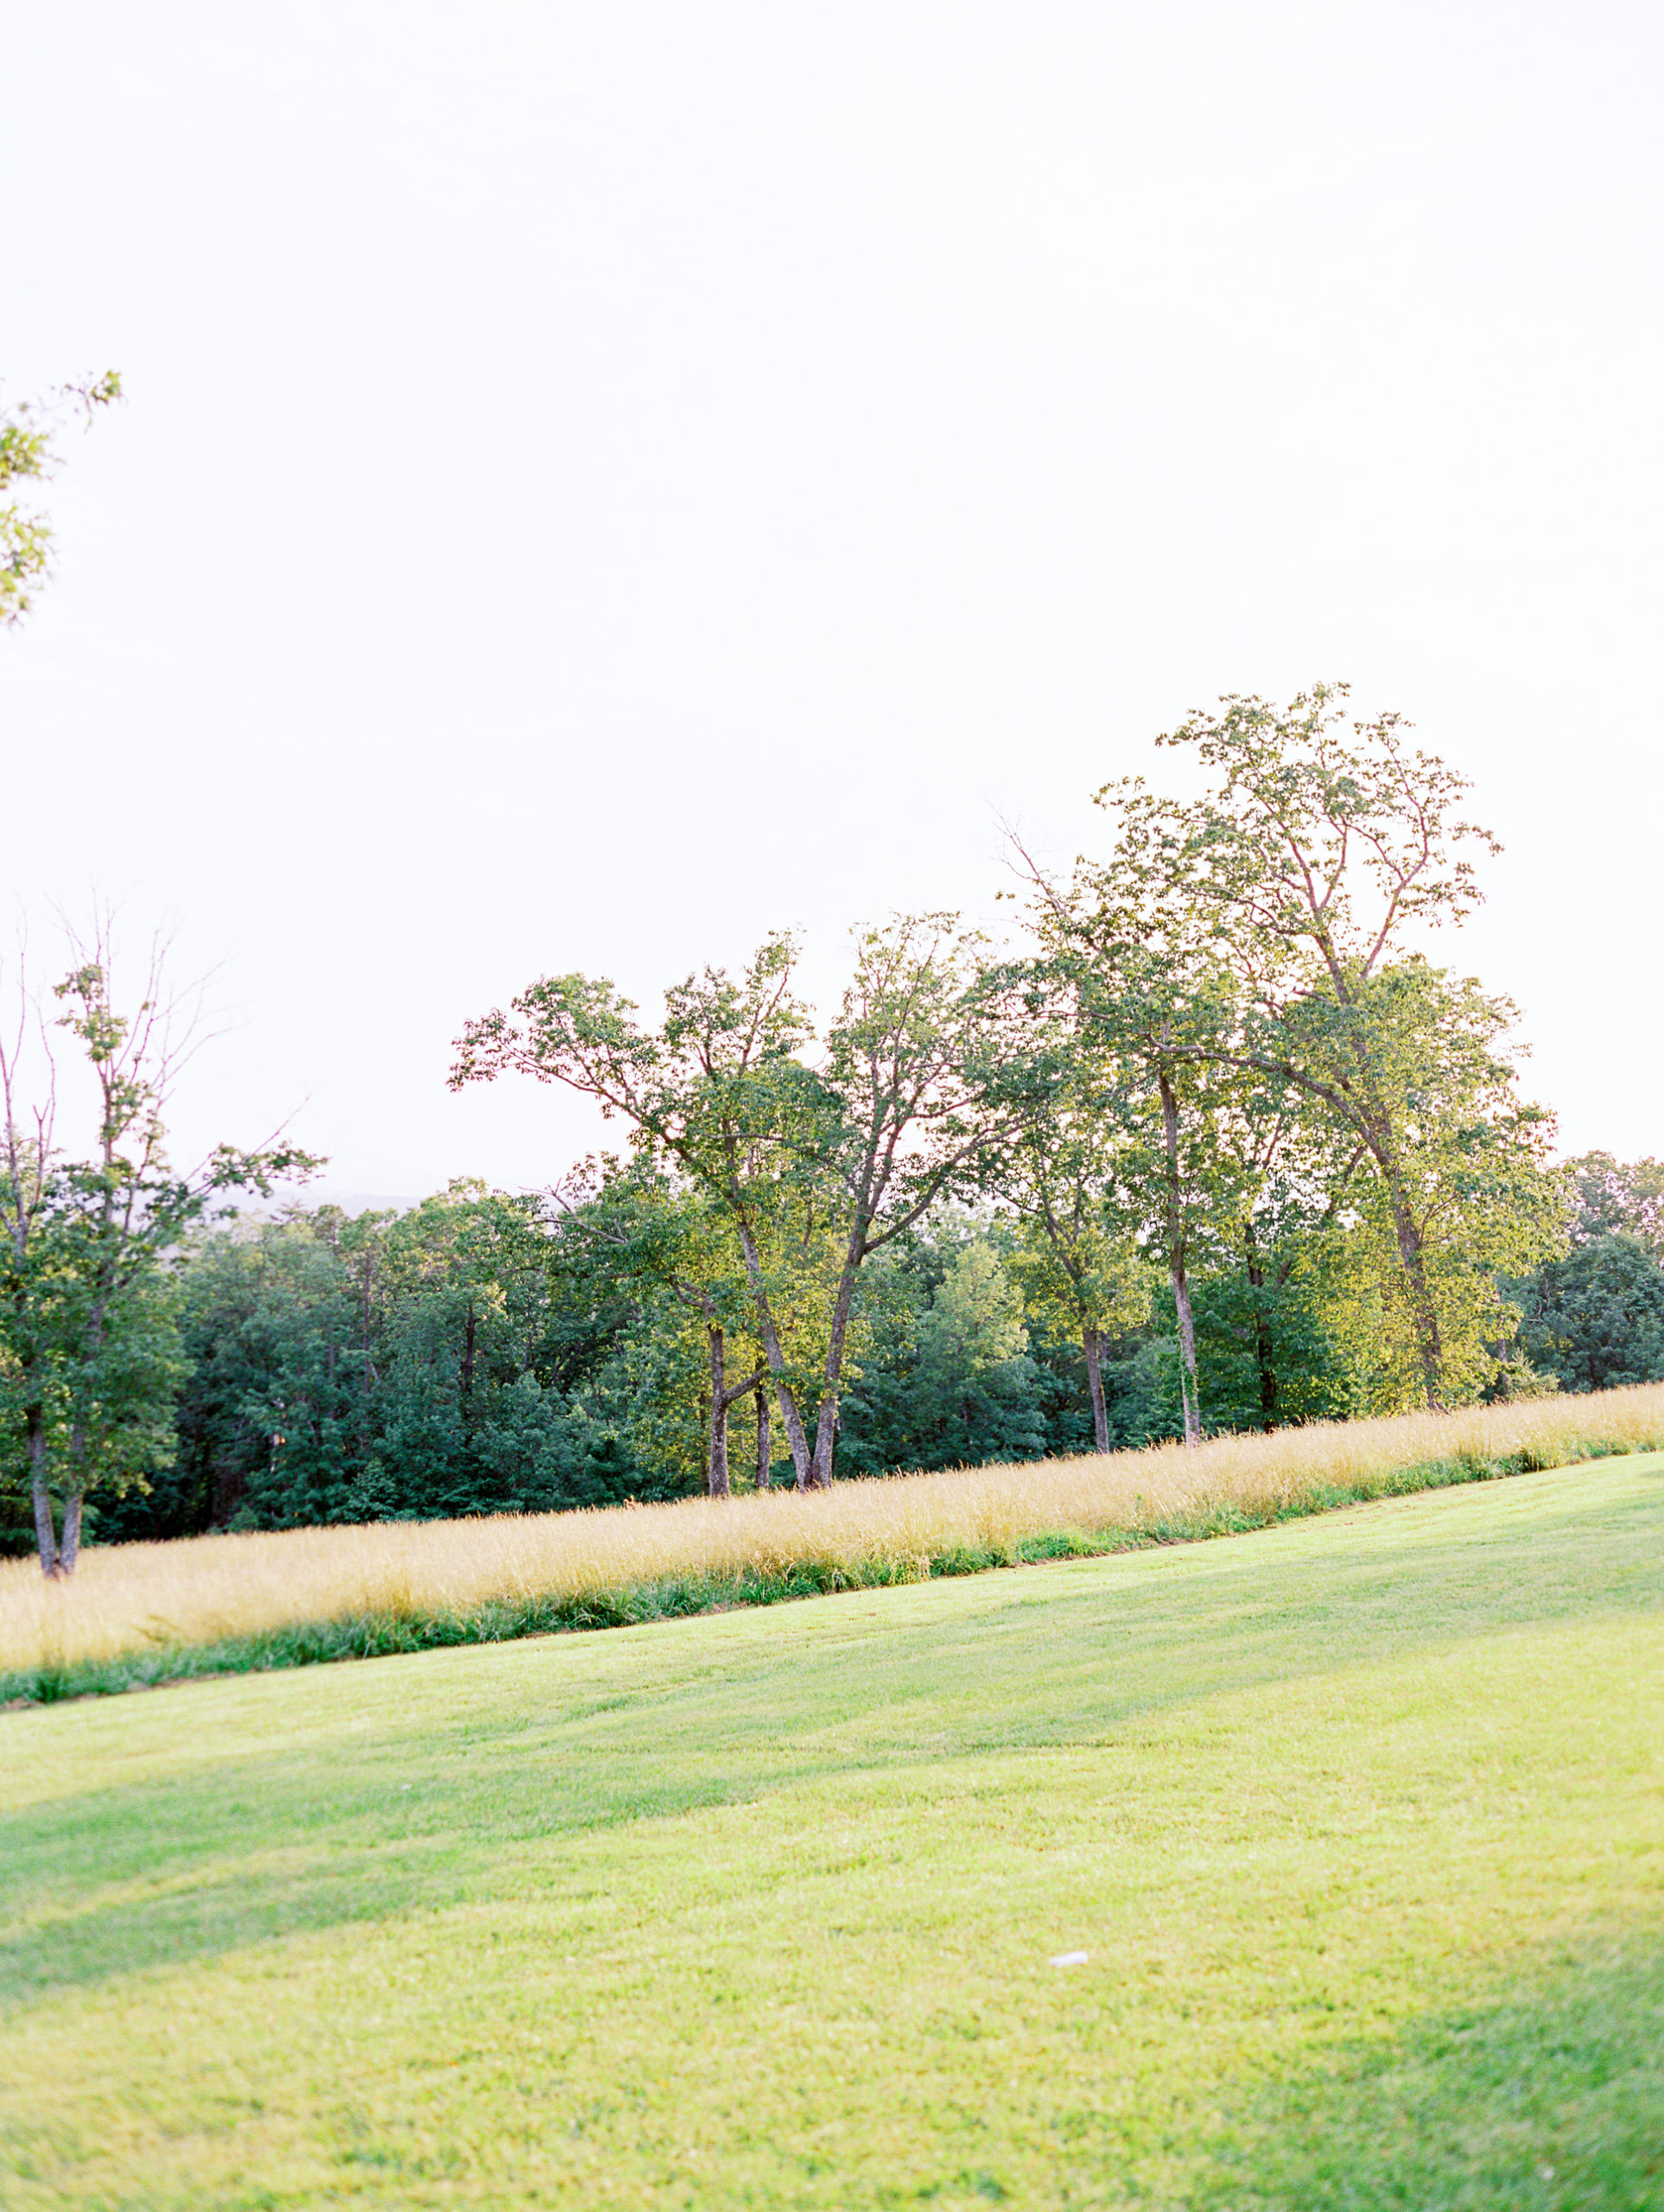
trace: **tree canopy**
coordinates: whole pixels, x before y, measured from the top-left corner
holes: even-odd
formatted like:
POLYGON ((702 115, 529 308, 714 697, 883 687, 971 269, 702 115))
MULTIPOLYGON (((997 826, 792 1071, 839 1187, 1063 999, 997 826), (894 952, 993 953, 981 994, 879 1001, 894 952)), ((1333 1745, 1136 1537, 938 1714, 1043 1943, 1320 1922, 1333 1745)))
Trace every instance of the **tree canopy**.
POLYGON ((607 979, 554 971, 467 1025, 455 1046, 453 1086, 531 1077, 592 1097, 624 1141, 526 1193, 460 1182, 408 1211, 359 1215, 271 1199, 278 1179, 311 1164, 290 1147, 223 1152, 182 1177, 165 1160, 161 1114, 177 1066, 158 989, 119 1001, 102 943, 75 961, 36 1029, 83 1053, 101 1103, 92 1145, 65 1148, 45 1092, 22 1080, 27 1021, 0 1053, 5 1093, 0 1505, 28 1509, 48 1572, 72 1566, 84 1510, 101 1537, 380 1517, 548 1510, 775 1483, 778 1446, 792 1482, 1139 1443, 1664 1375, 1664 1169, 1601 1154, 1553 1167, 1553 1117, 1521 1092, 1515 1008, 1432 952, 1477 901, 1489 835, 1467 819, 1464 779, 1411 741, 1400 717, 1350 717, 1343 686, 1317 685, 1285 707, 1232 696, 1162 738, 1198 764, 1203 786, 1182 801, 1131 779, 1103 787, 1107 846, 1059 874, 1017 853, 1031 897, 1025 936, 999 946, 953 914, 901 915, 853 936, 846 983, 823 1017, 800 994, 797 941, 774 931, 740 969, 694 968, 649 1018, 607 979))

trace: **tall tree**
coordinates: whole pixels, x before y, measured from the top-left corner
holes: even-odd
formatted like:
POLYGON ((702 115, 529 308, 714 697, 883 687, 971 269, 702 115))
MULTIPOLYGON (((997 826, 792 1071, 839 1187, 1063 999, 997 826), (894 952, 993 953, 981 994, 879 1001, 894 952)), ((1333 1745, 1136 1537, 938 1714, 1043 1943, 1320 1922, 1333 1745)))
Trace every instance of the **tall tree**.
POLYGON ((1563 1390, 1582 1392, 1664 1380, 1664 1267, 1631 1234, 1611 1232, 1585 1238, 1564 1258, 1549 1262, 1520 1287, 1522 1345, 1534 1366, 1553 1376, 1563 1390))
POLYGON ((452 1088, 515 1072, 566 1085, 598 1101, 605 1116, 626 1121, 634 1146, 651 1162, 670 1161, 721 1213, 734 1242, 801 1487, 812 1480, 811 1452, 799 1398, 803 1377, 790 1361, 781 1307, 792 1298, 794 1267, 813 1250, 820 1226, 806 1164, 826 1146, 829 1108, 824 1088, 796 1056, 810 1033, 810 1018, 794 994, 795 944, 784 934, 769 938, 739 978, 712 968, 666 992, 664 1020, 654 1030, 638 1022, 636 1007, 608 981, 572 974, 540 979, 502 1008, 469 1023, 457 1043, 452 1088), (785 1211, 803 1224, 796 1237, 780 1229, 785 1211))
POLYGON ((859 1272, 871 1255, 913 1224, 988 1149, 1009 1140, 1032 1107, 1007 1079, 1019 1010, 1011 994, 989 982, 984 940, 947 914, 905 917, 858 936, 854 973, 814 1067, 803 1058, 812 1025, 791 991, 794 947, 785 936, 770 939, 739 980, 711 969, 667 994, 664 1022, 649 1031, 611 984, 575 976, 541 979, 511 1004, 469 1024, 458 1044, 453 1087, 513 1071, 570 1085, 632 1124, 633 1141, 670 1159, 722 1210, 739 1246, 751 1300, 801 1489, 829 1484, 859 1272), (814 1363, 792 1358, 784 1319, 794 1311, 814 1363), (804 1402, 816 1401, 811 1440, 804 1402))
MULTIPOLYGON (((573 1234, 587 1241, 639 1324, 651 1320, 654 1305, 664 1301, 695 1323, 703 1338, 706 1491, 713 1497, 730 1495, 729 1429, 732 1409, 747 1397, 760 1397, 768 1370, 760 1352, 745 1360, 739 1380, 731 1371, 731 1340, 737 1326, 753 1333, 748 1288, 726 1219, 698 1186, 677 1187, 670 1176, 640 1154, 632 1163, 591 1160, 551 1194, 573 1234)), ((761 1487, 768 1487, 767 1463, 761 1462, 761 1487)))
POLYGON ((1493 1175, 1538 1166, 1547 1119, 1514 1098, 1512 1070, 1496 1047, 1510 1010, 1496 1000, 1482 1013, 1470 986, 1443 981, 1416 950, 1419 932, 1459 921, 1482 897, 1470 851, 1497 851, 1496 842, 1461 812, 1466 781, 1433 755, 1410 747, 1401 717, 1346 718, 1347 686, 1319 684, 1280 709, 1255 696, 1227 696, 1217 713, 1198 713, 1157 742, 1192 751, 1210 779, 1202 795, 1178 802, 1125 779, 1098 794, 1117 822, 1116 845, 1108 865, 1087 871, 1116 944, 1210 950, 1236 998, 1234 1034, 1186 1045, 1192 1056, 1248 1068, 1305 1093, 1363 1148, 1393 1238, 1400 1302, 1413 1337, 1420 1396, 1431 1406, 1445 1402, 1462 1363, 1447 1347, 1429 1249, 1429 1153, 1481 1142, 1481 1124, 1466 1119, 1431 1130, 1424 1071, 1439 1064, 1440 1020, 1455 1019, 1464 1039, 1453 1056, 1469 1064, 1458 1115, 1480 1114, 1493 1175))
POLYGON ((956 1207, 941 1207, 914 1230, 891 1242, 864 1270, 856 1300, 862 1327, 859 1361, 850 1364, 840 1410, 840 1454, 862 1474, 1041 1458, 1047 1448, 1046 1400, 1055 1395, 1057 1378, 1041 1370, 1031 1353, 1030 1314, 1013 1272, 1013 1224, 1005 1215, 962 1215, 956 1207))
POLYGON ((1289 1421, 1330 1416, 1337 1411, 1331 1347, 1317 1312, 1317 1286, 1361 1159, 1361 1147, 1337 1134, 1325 1116, 1300 1110, 1309 1103, 1284 1085, 1252 1087, 1226 1119, 1221 1141, 1233 1158, 1239 1204, 1218 1255, 1217 1274, 1210 1287, 1210 1321, 1241 1344, 1253 1368, 1254 1419, 1267 1433, 1289 1421))
POLYGON ((1125 1186, 1125 1148, 1112 1118, 1087 1095, 1077 1095, 1032 1125, 991 1164, 990 1187, 1014 1214, 1022 1233, 1008 1264, 1032 1313, 1054 1314, 1081 1345, 1096 1449, 1106 1453, 1111 1440, 1102 1370, 1107 1340, 1149 1318, 1150 1268, 1138 1241, 1139 1224, 1125 1186))
POLYGON ((988 942, 950 913, 903 916, 857 937, 855 971, 827 1034, 822 1073, 840 1110, 835 1132, 818 1154, 837 1192, 832 1240, 841 1255, 832 1294, 810 1484, 822 1487, 830 1482, 838 1408, 857 1282, 867 1261, 919 1222, 938 1199, 961 1184, 974 1184, 985 1167, 1048 1109, 1045 1031, 1036 1025, 1034 996, 1011 971, 990 963, 988 942))
POLYGON ((141 1477, 145 1459, 166 1452, 177 1357, 165 1310, 165 1275, 187 1232, 236 1191, 269 1195, 276 1179, 310 1172, 319 1163, 297 1147, 276 1142, 251 1153, 223 1145, 197 1171, 180 1176, 167 1161, 162 1113, 192 1041, 181 1030, 180 1004, 164 993, 160 950, 154 948, 143 989, 131 1014, 118 1010, 113 992, 108 925, 101 923, 53 995, 61 1011, 50 1025, 21 991, 19 1026, 0 1049, 0 1105, 4 1110, 6 1155, 0 1173, 0 1227, 5 1236, 0 1301, 5 1359, 21 1419, 41 1567, 48 1579, 73 1573, 79 1549, 84 1497, 95 1486, 122 1490, 141 1477), (80 1046, 96 1098, 94 1143, 79 1159, 69 1156, 56 1141, 58 1077, 51 1028, 67 1030, 80 1046), (25 1058, 31 1027, 41 1051, 31 1097, 25 1058), (61 1497, 61 1526, 54 1523, 53 1492, 61 1497))
POLYGON ((1221 1121, 1242 1084, 1224 1054, 1236 1020, 1229 981, 1183 901, 1165 897, 1153 868, 1077 867, 1072 881, 1060 885, 1018 843, 1021 868, 1035 893, 1034 922, 1043 956, 1026 970, 1026 988, 1048 1007, 1053 1034, 1066 1034, 1068 1082, 1086 1093, 1114 1154, 1119 1200, 1146 1252, 1162 1262, 1173 1300, 1184 1440, 1189 1447, 1201 1444, 1203 1427, 1191 1272, 1194 1253, 1240 1206, 1238 1165, 1220 1141, 1221 1121))

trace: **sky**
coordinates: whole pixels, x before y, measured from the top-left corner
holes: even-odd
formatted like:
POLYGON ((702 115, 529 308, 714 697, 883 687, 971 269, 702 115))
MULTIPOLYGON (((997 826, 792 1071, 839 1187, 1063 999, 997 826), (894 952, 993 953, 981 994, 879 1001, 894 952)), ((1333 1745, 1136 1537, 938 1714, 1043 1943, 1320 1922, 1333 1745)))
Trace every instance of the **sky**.
POLYGON ((1659 843, 1664 796, 1659 672, 1664 13, 1642 4, 1082 0, 280 1, 86 4, 5 13, 7 242, 0 287, 0 398, 116 365, 127 399, 66 448, 52 493, 60 573, 25 626, 0 637, 5 892, 48 959, 51 913, 113 898, 130 947, 167 926, 181 980, 209 971, 215 1018, 172 1113, 179 1157, 287 1127, 330 1160, 325 1190, 413 1196, 467 1173, 513 1188, 549 1183, 602 1134, 581 1103, 527 1083, 448 1092, 451 1039, 541 973, 605 973, 644 1004, 698 964, 739 962, 774 926, 803 931, 810 989, 834 999, 851 925, 924 906, 996 918, 1006 823, 1056 862, 1105 842, 1090 794, 1122 772, 1172 773, 1153 735, 1229 690, 1286 698, 1316 677, 1341 678, 1474 779, 1474 812, 1503 838, 1483 912, 1443 955, 1519 1002, 1528 1089, 1559 1111, 1562 1149, 1664 1154, 1659 843))

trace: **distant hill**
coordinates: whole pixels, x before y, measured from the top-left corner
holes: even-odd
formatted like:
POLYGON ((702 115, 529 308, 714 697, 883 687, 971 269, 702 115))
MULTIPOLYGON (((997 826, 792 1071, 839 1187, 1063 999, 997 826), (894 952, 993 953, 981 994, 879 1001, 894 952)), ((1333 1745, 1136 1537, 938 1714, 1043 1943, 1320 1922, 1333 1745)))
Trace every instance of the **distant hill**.
POLYGON ((310 1210, 327 1205, 336 1206, 351 1217, 368 1211, 409 1211, 422 1203, 420 1196, 407 1194, 368 1193, 338 1189, 327 1185, 308 1185, 280 1189, 268 1200, 257 1200, 236 1206, 235 1212, 253 1218, 274 1218, 297 1206, 310 1210))
POLYGON ((422 1203, 420 1195, 375 1193, 342 1191, 327 1185, 308 1185, 295 1194, 294 1201, 308 1206, 334 1205, 350 1216, 372 1211, 407 1211, 422 1203))

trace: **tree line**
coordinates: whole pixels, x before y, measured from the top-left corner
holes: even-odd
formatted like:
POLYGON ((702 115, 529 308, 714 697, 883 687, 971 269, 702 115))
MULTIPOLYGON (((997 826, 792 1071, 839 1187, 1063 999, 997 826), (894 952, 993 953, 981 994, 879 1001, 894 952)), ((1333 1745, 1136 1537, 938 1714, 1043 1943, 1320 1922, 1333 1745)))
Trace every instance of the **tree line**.
MULTIPOLYGON (((1483 895, 1477 865, 1496 844, 1465 812, 1465 779, 1411 741, 1401 717, 1350 715, 1345 685, 1318 684, 1286 706, 1233 695, 1156 740, 1191 764, 1183 798, 1128 778, 1102 788, 1103 849, 1057 871, 1012 840, 1021 930, 1002 946, 949 914, 903 915, 858 935, 842 1001, 823 1024, 797 993, 794 939, 774 933, 738 974, 707 966, 672 986, 653 1022, 604 978, 543 975, 457 1039, 454 1086, 528 1077, 588 1096, 626 1140, 535 1198, 460 1186, 394 1217, 289 1205, 277 1221, 227 1215, 322 1164, 279 1139, 176 1172, 162 1141, 166 1099, 189 1050, 157 969, 124 1005, 101 925, 42 1000, 21 976, 0 1064, 0 1542, 28 1534, 48 1576, 73 1572, 90 1496, 103 1535, 558 1506, 734 1485, 736 1442, 752 1484, 824 1488, 840 1465, 861 1472, 1133 1442, 1648 1378, 1664 1370, 1657 1164, 1550 1163, 1553 1116, 1520 1092, 1511 1004, 1432 957, 1483 895), (67 1033, 91 1083, 91 1142, 60 1141, 58 1046, 67 1033)), ((120 397, 113 371, 0 415, 0 626, 20 620, 52 561, 51 524, 17 488, 53 474, 58 431, 120 397)))
POLYGON ((1284 708, 1234 697, 1161 741, 1192 750, 1203 788, 1179 802, 1130 780, 1104 789, 1105 850, 1057 873, 1013 845, 1020 928, 1001 946, 948 914, 900 917, 855 936, 848 986, 823 1023, 797 993, 794 940, 772 934, 740 972, 703 969, 672 987, 652 1022, 604 978, 549 975, 465 1026, 450 1077, 455 1086, 528 1076, 592 1097, 624 1139, 537 1195, 460 1184, 409 1211, 358 1216, 292 1203, 274 1217, 225 1211, 319 1164, 279 1142, 175 1175, 162 1145, 162 1109, 176 1061, 156 980, 122 1014, 104 940, 83 947, 38 1033, 67 1033, 95 1080, 97 1143, 73 1158, 22 1085, 22 1031, 0 1049, 6 1126, 0 1522, 52 1573, 72 1568, 89 1497, 100 1540, 401 1516, 549 1510, 989 1459, 1026 1457, 1664 1376, 1664 1170, 1599 1155, 1553 1167, 1551 1116, 1522 1096, 1508 1043, 1515 1010, 1430 957, 1430 932, 1472 907, 1489 837, 1464 817, 1462 781, 1388 718, 1350 718, 1343 687, 1320 687, 1284 708))

